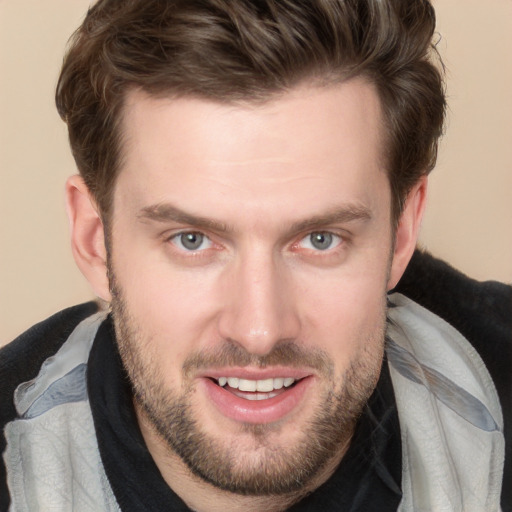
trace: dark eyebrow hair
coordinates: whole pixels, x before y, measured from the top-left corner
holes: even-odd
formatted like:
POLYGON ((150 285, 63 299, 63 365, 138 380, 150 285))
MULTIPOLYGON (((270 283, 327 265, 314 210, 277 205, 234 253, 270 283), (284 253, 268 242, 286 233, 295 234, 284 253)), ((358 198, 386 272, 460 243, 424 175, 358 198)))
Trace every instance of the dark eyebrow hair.
POLYGON ((338 223, 344 223, 356 221, 367 221, 371 220, 372 216, 370 209, 364 206, 356 205, 342 205, 344 206, 332 208, 325 213, 293 223, 292 231, 298 232, 305 231, 338 223))
MULTIPOLYGON (((219 232, 225 232, 229 231, 227 224, 206 217, 198 216, 188 213, 168 203, 161 203, 142 208, 137 216, 142 221, 147 220, 159 222, 175 222, 184 224, 195 227, 199 229, 212 229, 219 232)), ((334 208, 324 213, 297 222, 293 224, 290 230, 292 232, 300 232, 323 227, 337 223, 343 223, 357 221, 367 221, 372 218, 371 211, 366 206, 352 205, 342 205, 344 206, 334 208)))
POLYGON ((142 208, 137 217, 142 220, 150 220, 158 222, 175 222, 185 224, 199 228, 206 228, 221 232, 225 232, 229 230, 226 224, 212 219, 187 213, 172 205, 167 203, 162 203, 149 206, 142 208))

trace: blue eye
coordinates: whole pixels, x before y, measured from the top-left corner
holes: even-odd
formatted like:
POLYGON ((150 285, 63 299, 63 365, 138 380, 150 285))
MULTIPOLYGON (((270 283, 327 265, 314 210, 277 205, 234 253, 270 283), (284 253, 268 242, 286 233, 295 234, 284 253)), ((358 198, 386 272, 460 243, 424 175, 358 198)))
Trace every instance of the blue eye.
POLYGON ((319 251, 326 251, 335 247, 339 245, 342 241, 341 237, 332 233, 323 231, 313 232, 309 234, 300 241, 299 245, 303 248, 319 251))
POLYGON ((198 232, 185 232, 177 234, 171 238, 172 243, 182 250, 189 251, 195 251, 204 250, 211 247, 211 243, 210 239, 203 234, 198 232))

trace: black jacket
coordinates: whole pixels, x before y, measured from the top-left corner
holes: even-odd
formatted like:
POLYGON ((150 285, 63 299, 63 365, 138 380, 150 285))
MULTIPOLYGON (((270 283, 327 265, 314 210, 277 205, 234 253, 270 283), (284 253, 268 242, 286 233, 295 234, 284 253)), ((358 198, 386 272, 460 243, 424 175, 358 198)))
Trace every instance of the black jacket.
MULTIPOLYGON (((506 444, 504 482, 512 482, 512 287, 496 282, 477 282, 466 277, 445 263, 417 250, 396 290, 407 296, 433 312, 452 325, 468 339, 480 354, 496 385, 503 410, 506 444)), ((97 305, 91 302, 62 311, 30 329, 0 351, 0 429, 0 452, 5 450, 4 426, 16 416, 13 401, 13 393, 18 384, 36 376, 43 361, 56 352, 79 322, 97 310, 97 305)), ((111 459, 120 456, 101 449, 102 444, 99 438, 102 457, 114 491, 123 485, 122 477, 117 484, 116 468, 120 461, 111 459)), ((9 502, 4 464, 0 464, 0 511, 7 510, 9 502)), ((502 490, 502 508, 504 512, 512 512, 512 486, 505 484, 502 490)), ((360 500, 359 505, 351 506, 349 510, 379 510, 378 498, 374 508, 356 493, 346 499, 352 503, 355 499, 360 500)), ((318 510, 319 503, 324 503, 313 496, 292 510, 318 510)), ((399 442, 395 438, 386 448, 392 455, 382 457, 386 460, 399 460, 399 442)), ((374 436, 371 424, 359 428, 359 442, 357 436, 355 443, 366 443, 366 438, 374 436)), ((335 492, 338 480, 325 484, 322 490, 324 494, 335 492)), ((389 468, 389 479, 400 482, 400 468, 389 468)), ((101 416, 101 406, 92 405, 94 415, 101 416)), ((351 473, 352 459, 345 464, 345 473, 351 473)), ((379 409, 378 398, 372 397, 373 410, 379 409)), ((338 474, 344 480, 357 478, 353 475, 338 474)), ((357 461, 357 452, 353 450, 347 455, 357 461)), ((395 488, 398 503, 400 490, 395 488)), ((185 510, 180 505, 172 510, 185 510)), ((377 496, 380 491, 376 490, 372 493, 377 496)), ((327 507, 322 506, 322 510, 332 510, 327 507)), ((389 425, 398 420, 392 418, 389 425)), ((388 487, 394 490, 392 481, 388 487)))

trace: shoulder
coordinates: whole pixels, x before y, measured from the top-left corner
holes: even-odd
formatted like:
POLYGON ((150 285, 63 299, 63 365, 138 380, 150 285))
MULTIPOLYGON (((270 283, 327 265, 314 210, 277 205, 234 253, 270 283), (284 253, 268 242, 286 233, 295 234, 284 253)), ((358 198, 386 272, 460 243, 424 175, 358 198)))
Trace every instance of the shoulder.
POLYGON ((506 369, 509 374, 512 360, 512 286, 494 281, 479 282, 468 277, 441 260, 435 258, 427 252, 416 251, 396 290, 405 295, 442 318, 453 326, 467 338, 477 350, 492 373, 494 367, 506 369))
MULTIPOLYGON (((0 453, 4 453, 6 447, 5 426, 10 422, 16 419, 17 413, 14 404, 14 392, 20 383, 29 381, 37 376, 44 361, 56 353, 80 322, 98 310, 98 305, 94 301, 83 304, 66 309, 35 325, 6 346, 0 350, 0 376, 2 384, 0 388, 0 453)), ((9 506, 9 493, 7 489, 7 479, 6 468, 1 459, 0 464, 0 510, 6 510, 9 506)))
MULTIPOLYGON (((427 252, 416 251, 403 277, 395 290, 410 298, 443 319, 454 327, 470 342, 480 355, 493 380, 499 396, 504 417, 505 455, 504 481, 509 481, 512 477, 512 286, 494 281, 481 282, 471 279, 441 260, 435 258, 427 252)), ((506 511, 512 502, 512 488, 503 486, 502 505, 506 511)))
POLYGON ((3 425, 16 414, 12 401, 13 392, 20 383, 35 378, 42 364, 47 358, 55 353, 69 336, 78 323, 98 310, 98 305, 94 302, 89 302, 66 309, 35 325, 0 350, 0 372, 2 383, 0 390, 0 424, 3 425))

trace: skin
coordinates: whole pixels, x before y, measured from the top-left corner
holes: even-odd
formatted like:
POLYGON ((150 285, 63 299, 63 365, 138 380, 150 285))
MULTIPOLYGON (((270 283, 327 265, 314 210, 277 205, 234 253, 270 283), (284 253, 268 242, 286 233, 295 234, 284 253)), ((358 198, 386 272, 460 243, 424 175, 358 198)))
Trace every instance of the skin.
POLYGON ((327 479, 343 457, 354 429, 350 414, 331 454, 300 489, 282 493, 278 496, 244 495, 220 488, 194 474, 157 428, 150 410, 163 412, 149 397, 182 398, 203 434, 223 453, 229 451, 236 460, 231 472, 254 471, 276 451, 285 458, 299 449, 315 415, 324 411, 334 417, 336 410, 325 399, 333 389, 341 404, 347 403, 346 391, 355 396, 350 405, 358 413, 377 382, 382 359, 386 292, 397 284, 413 252, 425 203, 426 179, 421 179, 410 192, 396 232, 392 233, 390 191, 382 157, 382 122, 378 98, 372 86, 359 79, 325 88, 304 85, 260 105, 223 105, 195 98, 155 99, 137 90, 128 93, 124 121, 123 167, 116 183, 108 265, 116 279, 109 284, 103 226, 93 199, 79 177, 72 177, 66 186, 74 257, 98 295, 113 304, 121 353, 140 396, 134 403, 142 434, 165 480, 193 510, 282 510, 327 479), (242 370, 260 378, 262 361, 267 361, 275 377, 290 369, 308 377, 296 404, 277 418, 245 421, 231 418, 211 400, 205 375, 242 370), (327 366, 311 367, 303 360, 284 363, 275 354, 288 343, 308 354, 324 355, 327 366), (197 250, 187 250, 179 233, 185 232, 196 232, 205 237, 197 250), (332 243, 322 250, 312 245, 311 233, 333 234, 332 243), (244 364, 218 356, 229 345, 248 358, 244 364), (198 368, 187 366, 192 358, 214 355, 198 368))

